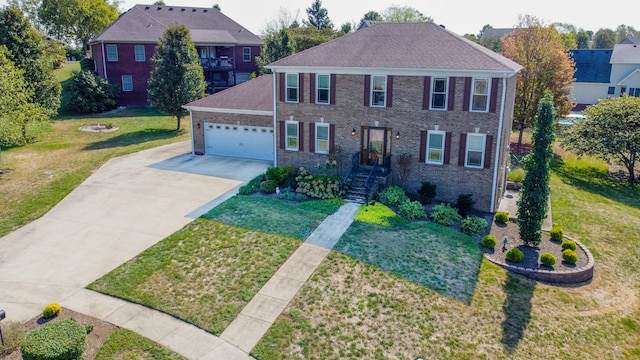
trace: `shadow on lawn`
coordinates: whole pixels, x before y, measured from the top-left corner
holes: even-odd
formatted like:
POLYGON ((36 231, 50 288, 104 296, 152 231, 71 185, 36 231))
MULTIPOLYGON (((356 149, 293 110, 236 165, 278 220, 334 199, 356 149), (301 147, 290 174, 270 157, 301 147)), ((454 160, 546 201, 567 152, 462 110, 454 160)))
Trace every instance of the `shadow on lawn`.
POLYGON ((157 140, 170 138, 180 136, 183 132, 183 130, 178 131, 174 130, 160 129, 146 129, 140 131, 118 135, 103 141, 92 143, 86 146, 84 150, 94 150, 124 146, 126 146, 157 140))
POLYGON ((506 319, 502 322, 503 334, 502 341, 507 351, 511 354, 515 351, 524 334, 531 320, 532 300, 536 282, 518 275, 507 272, 507 280, 503 288, 506 294, 506 298, 502 308, 506 319))

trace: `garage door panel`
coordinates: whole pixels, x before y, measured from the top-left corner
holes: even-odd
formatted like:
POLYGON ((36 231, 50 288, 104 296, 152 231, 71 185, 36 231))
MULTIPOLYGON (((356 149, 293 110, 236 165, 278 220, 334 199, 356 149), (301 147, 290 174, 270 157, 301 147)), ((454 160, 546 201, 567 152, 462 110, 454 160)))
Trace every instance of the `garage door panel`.
POLYGON ((205 123, 205 138, 206 154, 213 155, 265 160, 273 160, 273 129, 271 128, 234 125, 205 123))

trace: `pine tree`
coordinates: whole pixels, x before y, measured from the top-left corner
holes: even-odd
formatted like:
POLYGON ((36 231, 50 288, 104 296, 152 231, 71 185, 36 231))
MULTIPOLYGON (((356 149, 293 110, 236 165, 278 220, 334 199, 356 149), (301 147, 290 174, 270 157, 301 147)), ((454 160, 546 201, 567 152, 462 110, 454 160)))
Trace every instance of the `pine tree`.
POLYGON ((151 59, 153 67, 148 84, 148 100, 151 105, 178 118, 176 130, 180 130, 182 117, 189 113, 181 106, 204 97, 206 85, 203 72, 196 49, 191 39, 189 30, 184 24, 171 24, 166 29, 156 48, 156 52, 151 59))
POLYGON ((539 104, 537 117, 532 142, 532 152, 527 157, 525 164, 526 174, 520 194, 520 200, 518 204, 518 221, 520 237, 527 245, 536 246, 541 243, 541 236, 540 231, 548 209, 550 165, 553 154, 552 149, 552 144, 555 138, 554 129, 554 120, 555 114, 552 94, 547 92, 539 104))

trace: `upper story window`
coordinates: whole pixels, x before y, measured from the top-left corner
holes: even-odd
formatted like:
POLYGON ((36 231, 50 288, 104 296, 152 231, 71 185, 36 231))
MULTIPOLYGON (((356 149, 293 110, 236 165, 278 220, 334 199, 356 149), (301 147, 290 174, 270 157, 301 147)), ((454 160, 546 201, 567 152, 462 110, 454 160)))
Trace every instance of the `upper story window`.
POLYGON ((469 133, 467 134, 466 143, 465 166, 472 168, 483 168, 484 164, 485 138, 485 134, 469 133))
POLYGON ((387 76, 371 76, 371 86, 370 107, 386 107, 387 76))
POLYGON ((329 136, 330 128, 329 124, 321 123, 316 123, 315 136, 315 149, 316 153, 320 153, 327 154, 329 153, 329 136))
POLYGON ((114 62, 118 61, 118 54, 117 45, 106 45, 107 59, 109 61, 114 62))
POLYGON ((246 62, 250 62, 251 60, 251 48, 249 47, 244 47, 243 50, 243 61, 246 62))
POLYGON ((427 136, 426 163, 431 164, 442 165, 444 162, 445 140, 445 131, 428 131, 427 136))
POLYGON ((489 79, 474 79, 472 88, 471 111, 484 112, 488 112, 489 103, 490 83, 489 79))
POLYGON ((286 102, 297 103, 299 98, 298 93, 299 86, 298 85, 298 74, 286 74, 286 102))
POLYGON ((447 110, 447 88, 448 78, 432 78, 431 95, 431 102, 430 109, 435 110, 447 110))
POLYGON ((285 125, 286 127, 285 131, 286 143, 286 150, 290 150, 297 151, 299 150, 298 127, 299 127, 298 122, 294 121, 287 121, 285 125))
POLYGON ((330 76, 328 75, 320 74, 316 76, 316 104, 330 104, 330 76))
POLYGON ((133 91, 133 85, 132 76, 130 75, 122 75, 122 91, 126 91, 128 92, 133 91))
POLYGON ((135 45, 135 61, 139 62, 143 62, 146 60, 145 55, 145 49, 144 45, 135 45))

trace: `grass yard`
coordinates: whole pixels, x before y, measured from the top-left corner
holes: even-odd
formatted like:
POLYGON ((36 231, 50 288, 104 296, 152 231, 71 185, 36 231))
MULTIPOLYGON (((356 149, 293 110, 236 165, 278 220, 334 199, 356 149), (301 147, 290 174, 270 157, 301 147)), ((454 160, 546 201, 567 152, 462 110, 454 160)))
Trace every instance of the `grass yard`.
MULTIPOLYGON (((574 286, 557 286, 538 282, 509 273, 485 260, 481 263, 470 302, 460 301, 442 291, 385 271, 387 265, 372 253, 376 246, 384 251, 399 254, 400 266, 408 269, 407 256, 416 258, 426 250, 418 243, 414 254, 394 240, 382 247, 378 238, 391 236, 392 229, 354 224, 337 247, 351 256, 333 252, 317 270, 251 353, 259 359, 338 359, 349 358, 394 359, 544 359, 585 359, 589 358, 640 359, 640 262, 639 257, 640 231, 640 189, 608 180, 606 163, 591 159, 579 159, 558 150, 551 181, 554 222, 562 225, 567 233, 585 243, 595 255, 596 269, 594 279, 588 283, 574 286)), ((416 275, 428 279, 437 279, 442 269, 422 267, 416 275)), ((455 283, 467 275, 451 266, 444 284, 455 283)))
POLYGON ((111 334, 100 349, 96 356, 96 360, 129 359, 144 359, 167 360, 183 360, 185 358, 169 349, 165 348, 149 339, 135 333, 127 329, 121 328, 111 334))
POLYGON ((89 288, 145 305, 165 312, 187 321, 214 334, 219 335, 302 242, 304 234, 310 233, 335 206, 327 206, 327 202, 309 202, 294 206, 274 199, 255 197, 233 197, 179 231, 150 248, 89 286, 89 288))

